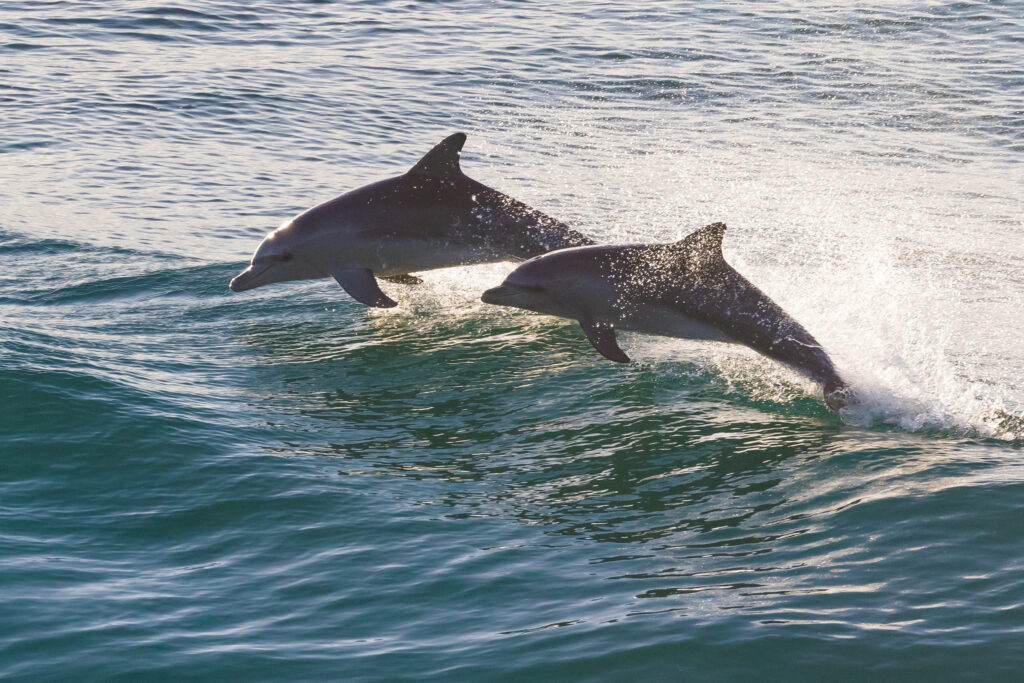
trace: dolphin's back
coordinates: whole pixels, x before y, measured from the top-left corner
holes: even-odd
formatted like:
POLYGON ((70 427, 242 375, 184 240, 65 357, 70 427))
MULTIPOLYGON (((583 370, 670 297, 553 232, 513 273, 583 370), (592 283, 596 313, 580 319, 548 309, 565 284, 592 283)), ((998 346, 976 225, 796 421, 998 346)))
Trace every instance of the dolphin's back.
POLYGON ((343 225, 359 226, 362 230, 398 236, 430 238, 470 245, 494 254, 500 260, 521 260, 559 249, 594 244, 592 240, 542 212, 460 173, 452 177, 438 178, 407 173, 356 189, 309 209, 294 220, 296 232, 323 230, 328 226, 334 229, 343 225))
POLYGON ((743 344, 822 383, 839 381, 834 365, 817 340, 776 303, 725 261, 721 248, 725 225, 717 222, 701 229, 676 244, 648 246, 639 277, 630 285, 632 297, 668 307, 696 321, 719 329, 732 341, 743 344))
POLYGON ((509 196, 468 177, 462 176, 473 202, 471 213, 476 220, 470 223, 480 236, 517 259, 526 259, 560 249, 592 245, 594 241, 560 221, 509 196))

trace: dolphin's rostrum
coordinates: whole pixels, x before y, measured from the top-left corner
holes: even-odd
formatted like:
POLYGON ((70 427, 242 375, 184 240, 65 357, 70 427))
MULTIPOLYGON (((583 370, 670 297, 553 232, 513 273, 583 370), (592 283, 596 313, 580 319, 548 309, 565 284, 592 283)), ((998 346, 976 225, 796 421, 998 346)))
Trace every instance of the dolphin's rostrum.
POLYGON ((834 411, 853 401, 853 395, 818 342, 804 328, 724 260, 721 245, 726 225, 714 222, 674 244, 590 246, 560 250, 528 260, 511 273, 502 285, 486 291, 482 297, 484 302, 515 307, 578 320, 592 345, 605 357, 618 362, 630 361, 616 343, 615 329, 675 337, 717 340, 743 344, 800 372, 823 385, 826 405, 834 411))
POLYGON ((275 282, 332 277, 355 299, 369 306, 388 307, 398 305, 378 287, 377 277, 410 285, 420 281, 409 273, 452 266, 525 259, 556 249, 592 244, 589 239, 560 222, 463 174, 458 160, 467 135, 458 132, 443 140, 403 175, 358 188, 300 214, 267 236, 258 246, 249 267, 232 280, 229 287, 237 293, 275 282))

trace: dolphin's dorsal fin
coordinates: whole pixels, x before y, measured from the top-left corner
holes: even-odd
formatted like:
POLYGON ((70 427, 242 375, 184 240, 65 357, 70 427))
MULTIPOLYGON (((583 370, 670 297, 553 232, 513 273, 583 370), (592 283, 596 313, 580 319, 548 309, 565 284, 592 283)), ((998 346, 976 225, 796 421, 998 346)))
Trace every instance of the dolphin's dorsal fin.
POLYGON ((672 245, 672 249, 682 258, 695 265, 713 265, 724 261, 724 256, 722 252, 722 244, 726 225, 720 222, 716 222, 703 227, 676 243, 672 245))
POLYGON ((460 152, 466 140, 466 134, 460 132, 452 135, 441 141, 425 155, 419 161, 408 173, 427 177, 444 178, 462 175, 459 163, 460 152))

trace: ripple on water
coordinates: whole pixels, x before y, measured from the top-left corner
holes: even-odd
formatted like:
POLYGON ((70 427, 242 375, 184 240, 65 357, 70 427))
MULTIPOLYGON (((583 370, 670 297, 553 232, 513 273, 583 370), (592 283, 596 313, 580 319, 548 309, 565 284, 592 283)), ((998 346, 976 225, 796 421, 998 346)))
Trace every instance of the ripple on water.
POLYGON ((0 10, 0 157, 0 605, 0 678, 553 679, 747 678, 770 670, 787 679, 819 680, 823 668, 845 677, 948 680, 969 673, 1013 681, 1019 667, 1021 490, 1020 216, 1019 22, 1013 2, 843 8, 820 3, 658 7, 623 4, 215 3, 5 3, 0 10), (462 163, 468 173, 606 242, 675 240, 707 221, 727 221, 726 258, 811 329, 868 398, 860 414, 830 415, 813 388, 753 354, 709 345, 622 335, 634 363, 621 368, 596 356, 575 323, 482 305, 478 292, 505 277, 510 264, 428 273, 421 287, 383 286, 403 304, 395 311, 365 311, 326 280, 230 294, 225 287, 265 233, 293 214, 350 188, 402 172, 454 128, 471 132, 462 163))

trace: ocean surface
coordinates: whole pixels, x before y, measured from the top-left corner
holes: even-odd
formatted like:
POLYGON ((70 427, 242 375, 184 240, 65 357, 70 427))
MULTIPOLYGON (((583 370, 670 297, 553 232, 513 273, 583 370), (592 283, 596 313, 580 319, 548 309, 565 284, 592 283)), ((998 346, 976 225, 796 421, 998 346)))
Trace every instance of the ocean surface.
POLYGON ((0 10, 0 680, 670 681, 723 680, 1020 680, 1024 651, 1024 15, 1020 1, 990 2, 612 2, 139 2, 2 2, 0 10), (425 273, 422 286, 383 284, 401 307, 368 311, 328 280, 279 284, 236 295, 226 288, 263 235, 303 209, 366 183, 403 173, 436 142, 459 129, 470 134, 461 161, 466 173, 605 242, 672 241, 711 221, 726 221, 725 258, 819 338, 865 401, 837 416, 827 411, 816 388, 745 348, 622 334, 633 363, 623 367, 598 357, 573 322, 482 304, 478 296, 515 267, 506 263, 425 273))

